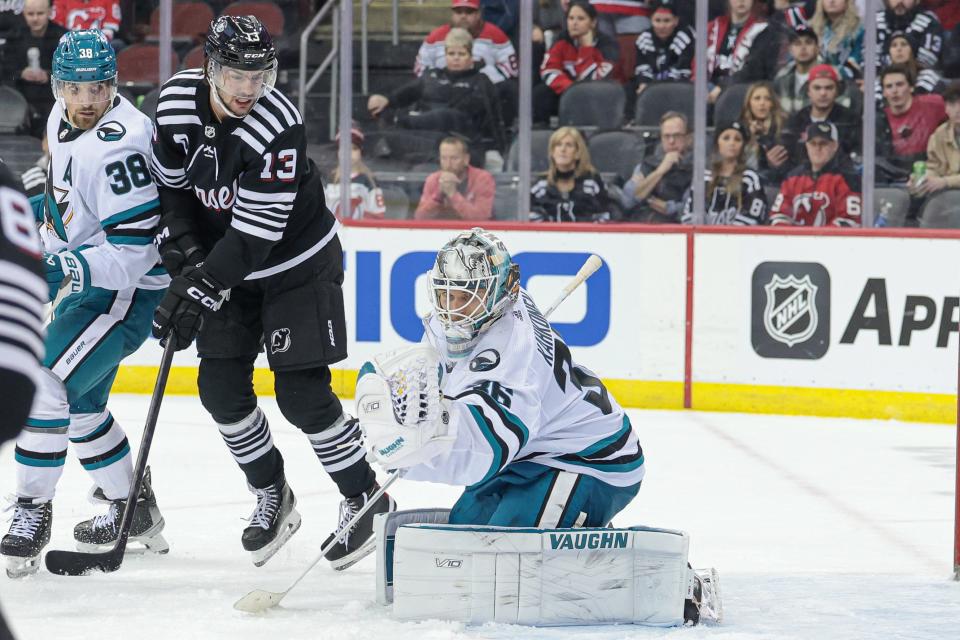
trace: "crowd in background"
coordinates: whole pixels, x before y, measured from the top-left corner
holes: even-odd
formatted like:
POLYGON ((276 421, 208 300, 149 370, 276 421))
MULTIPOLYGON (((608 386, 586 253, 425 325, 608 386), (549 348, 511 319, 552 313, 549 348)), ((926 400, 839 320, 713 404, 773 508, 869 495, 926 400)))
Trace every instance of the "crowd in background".
MULTIPOLYGON (((377 179, 378 166, 363 159, 370 132, 407 131, 434 147, 417 169, 425 175, 410 202, 409 216, 418 219, 450 218, 476 221, 505 215, 496 206, 506 186, 504 169, 517 170, 511 152, 517 136, 519 38, 532 38, 535 67, 532 108, 535 137, 529 221, 691 223, 703 207, 709 224, 861 225, 863 103, 876 101, 876 183, 896 187, 908 194, 900 225, 920 224, 933 197, 960 187, 960 88, 952 79, 960 79, 960 2, 941 0, 885 0, 876 15, 878 55, 875 86, 864 87, 864 17, 858 0, 710 0, 705 63, 695 60, 694 2, 671 0, 535 0, 533 33, 519 34, 520 0, 451 0, 449 21, 438 25, 422 41, 407 80, 384 92, 372 87, 363 111, 349 128, 353 151, 349 212, 341 211, 338 176, 329 176, 328 205, 344 218, 392 218, 377 179), (622 123, 574 128, 558 121, 564 93, 586 86, 608 87, 615 82, 623 108, 622 123), (700 72, 708 74, 708 131, 692 131, 692 104, 670 104, 650 127, 633 119, 664 85, 689 85, 700 72), (610 172, 611 154, 590 155, 595 140, 610 129, 643 138, 636 154, 624 147, 615 160, 633 170, 610 172), (693 203, 693 141, 700 135, 708 147, 705 203, 693 203)), ((0 19, 3 83, 19 90, 31 105, 25 132, 42 137, 44 119, 53 102, 48 76, 53 47, 66 28, 104 28, 119 51, 131 39, 117 0, 25 0, 3 3, 0 19)))

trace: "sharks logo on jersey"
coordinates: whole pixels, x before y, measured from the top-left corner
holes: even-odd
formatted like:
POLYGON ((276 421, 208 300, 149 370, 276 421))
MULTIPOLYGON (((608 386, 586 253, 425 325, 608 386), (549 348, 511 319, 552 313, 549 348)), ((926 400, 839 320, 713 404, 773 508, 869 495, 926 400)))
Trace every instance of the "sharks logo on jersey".
POLYGON ((126 133, 126 129, 121 123, 114 121, 109 121, 98 127, 97 132, 98 139, 109 142, 119 141, 126 133))

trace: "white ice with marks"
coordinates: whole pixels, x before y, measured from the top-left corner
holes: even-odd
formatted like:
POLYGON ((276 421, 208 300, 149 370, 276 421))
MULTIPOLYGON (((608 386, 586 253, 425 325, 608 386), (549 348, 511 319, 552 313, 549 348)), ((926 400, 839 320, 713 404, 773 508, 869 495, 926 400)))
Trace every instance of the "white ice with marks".
MULTIPOLYGON (((614 522, 621 526, 638 524, 683 529, 691 533, 691 559, 695 566, 715 566, 720 570, 727 616, 724 626, 689 629, 650 629, 631 626, 545 629, 492 625, 473 628, 449 622, 399 623, 374 601, 374 565, 371 557, 342 574, 322 564, 284 600, 280 608, 258 617, 233 611, 234 601, 254 588, 282 591, 313 557, 336 521, 339 497, 302 434, 283 420, 272 399, 263 401, 303 516, 303 527, 267 565, 256 569, 240 546, 240 533, 255 503, 217 431, 196 398, 172 397, 165 399, 151 457, 155 490, 166 521, 170 555, 127 558, 120 572, 73 578, 57 577, 46 572, 15 582, 0 575, 0 600, 18 639, 76 638, 196 639, 449 640, 460 638, 618 640, 631 638, 814 639, 960 639, 960 584, 950 581, 953 527, 955 430, 949 426, 831 419, 681 412, 631 411, 647 457, 648 473, 638 497, 614 522)), ((90 480, 71 454, 55 502, 52 548, 71 548, 73 525, 101 509, 85 501, 90 480)), ((451 505, 459 493, 455 487, 399 481, 393 492, 402 508, 451 505)), ((142 396, 117 396, 110 405, 136 449, 148 400, 142 396)), ((15 491, 11 445, 0 451, 0 494, 15 491)))

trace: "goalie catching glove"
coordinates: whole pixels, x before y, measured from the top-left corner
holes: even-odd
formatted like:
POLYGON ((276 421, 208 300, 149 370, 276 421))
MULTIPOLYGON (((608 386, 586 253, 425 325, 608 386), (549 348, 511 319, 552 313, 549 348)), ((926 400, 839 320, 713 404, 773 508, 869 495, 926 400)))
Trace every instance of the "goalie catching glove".
POLYGON ((373 363, 367 362, 360 368, 355 396, 359 422, 369 454, 368 458, 389 470, 410 467, 423 463, 449 450, 456 437, 456 428, 451 424, 448 407, 439 390, 440 367, 439 354, 431 346, 419 345, 376 356, 373 363))

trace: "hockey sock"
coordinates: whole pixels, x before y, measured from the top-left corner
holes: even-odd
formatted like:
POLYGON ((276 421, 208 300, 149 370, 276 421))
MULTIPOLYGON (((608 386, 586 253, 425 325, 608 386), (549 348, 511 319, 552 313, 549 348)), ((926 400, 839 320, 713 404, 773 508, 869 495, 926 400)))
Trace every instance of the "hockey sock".
POLYGON ((68 431, 70 420, 66 389, 60 379, 47 369, 42 369, 29 418, 17 440, 15 451, 17 474, 17 496, 27 498, 52 499, 65 462, 68 443, 68 431))
POLYGON ((93 478, 96 485, 103 489, 105 497, 111 500, 121 499, 128 497, 132 475, 132 460, 128 441, 124 431, 107 410, 97 413, 71 415, 70 438, 80 462, 93 478))
POLYGON ((253 412, 238 422, 230 424, 218 424, 220 432, 231 453, 245 475, 249 485, 255 488, 264 488, 274 483, 283 470, 283 459, 278 449, 274 446, 267 419, 260 409, 256 408, 253 412))
POLYGON ((314 451, 324 468, 334 481, 344 497, 355 497, 373 485, 375 481, 375 475, 365 458, 366 452, 361 442, 359 422, 343 414, 334 424, 318 433, 307 434, 314 451))

